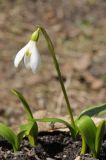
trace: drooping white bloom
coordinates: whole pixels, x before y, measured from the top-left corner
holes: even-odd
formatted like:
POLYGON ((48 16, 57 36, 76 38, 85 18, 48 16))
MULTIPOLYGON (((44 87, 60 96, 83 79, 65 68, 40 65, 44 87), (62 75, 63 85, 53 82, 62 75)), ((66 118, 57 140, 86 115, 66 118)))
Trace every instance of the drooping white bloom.
POLYGON ((37 69, 40 62, 40 55, 37 48, 36 43, 36 41, 30 40, 17 54, 15 58, 14 63, 15 67, 18 67, 19 63, 23 60, 21 59, 24 59, 24 63, 26 68, 31 68, 33 73, 35 73, 36 69, 37 69))

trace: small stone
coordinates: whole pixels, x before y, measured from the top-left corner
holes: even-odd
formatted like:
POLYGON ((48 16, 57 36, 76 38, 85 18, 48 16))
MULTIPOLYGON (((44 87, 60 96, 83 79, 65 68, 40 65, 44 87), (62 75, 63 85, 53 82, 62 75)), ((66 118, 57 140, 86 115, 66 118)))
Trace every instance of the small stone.
POLYGON ((74 159, 76 160, 80 160, 80 156, 78 156, 74 159))
POLYGON ((8 154, 10 154, 12 152, 8 150, 7 153, 8 154))
POLYGON ((66 158, 68 156, 64 155, 63 154, 63 158, 66 158))
POLYGON ((46 158, 46 160, 56 160, 51 158, 47 157, 49 158, 46 158))

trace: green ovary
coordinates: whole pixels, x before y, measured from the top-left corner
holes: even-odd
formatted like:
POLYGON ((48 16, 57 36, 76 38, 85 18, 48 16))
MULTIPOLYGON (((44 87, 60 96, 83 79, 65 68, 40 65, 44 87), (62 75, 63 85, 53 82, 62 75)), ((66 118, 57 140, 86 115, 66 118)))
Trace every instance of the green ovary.
POLYGON ((28 50, 26 53, 26 56, 29 57, 30 57, 32 53, 28 50))

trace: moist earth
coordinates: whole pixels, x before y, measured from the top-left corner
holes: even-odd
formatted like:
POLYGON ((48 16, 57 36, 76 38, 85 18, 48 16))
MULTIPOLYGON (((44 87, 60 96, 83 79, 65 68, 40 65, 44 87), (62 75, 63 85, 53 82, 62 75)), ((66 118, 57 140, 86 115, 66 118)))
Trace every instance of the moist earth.
MULTIPOLYGON (((11 145, 5 140, 1 138, 0 141, 0 160, 73 160, 78 156, 80 155, 81 146, 81 142, 80 138, 78 141, 73 141, 69 133, 67 132, 63 132, 55 131, 53 132, 43 132, 39 133, 38 138, 38 145, 35 147, 31 146, 28 141, 27 139, 24 139, 21 144, 20 151, 13 153, 11 145)), ((106 159, 106 142, 104 141, 101 152, 101 159, 104 160, 106 159)), ((81 156, 81 160, 95 160, 97 159, 93 159, 91 154, 87 154, 83 156, 81 156)))

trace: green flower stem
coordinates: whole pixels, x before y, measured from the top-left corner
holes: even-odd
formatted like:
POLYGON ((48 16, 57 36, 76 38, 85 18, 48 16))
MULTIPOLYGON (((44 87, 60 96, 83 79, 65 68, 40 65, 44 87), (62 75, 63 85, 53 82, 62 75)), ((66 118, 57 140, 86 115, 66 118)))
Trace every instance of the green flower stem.
POLYGON ((53 59, 56 70, 58 74, 59 79, 61 86, 64 96, 67 106, 68 111, 71 119, 72 126, 75 128, 76 128, 74 118, 73 117, 71 105, 70 105, 68 97, 66 91, 63 81, 61 74, 61 73, 58 62, 56 57, 54 48, 52 42, 44 28, 40 27, 39 28, 40 32, 41 31, 45 38, 50 52, 53 59))

